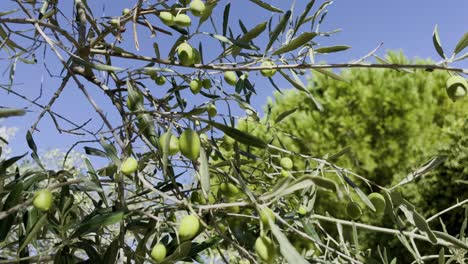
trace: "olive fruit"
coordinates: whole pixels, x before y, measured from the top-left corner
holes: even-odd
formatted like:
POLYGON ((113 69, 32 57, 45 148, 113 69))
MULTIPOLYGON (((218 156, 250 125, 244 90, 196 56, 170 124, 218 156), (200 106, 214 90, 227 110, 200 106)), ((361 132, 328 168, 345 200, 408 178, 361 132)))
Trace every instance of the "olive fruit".
POLYGON ((132 157, 128 157, 121 165, 121 172, 126 175, 130 175, 134 173, 137 169, 138 167, 138 163, 136 159, 132 157))
POLYGON ((216 116, 217 112, 216 106, 212 104, 208 105, 208 110, 207 108, 208 116, 212 118, 216 116))
POLYGON ((225 80, 228 84, 233 86, 236 85, 237 81, 237 76, 235 72, 233 71, 226 71, 224 74, 224 78, 225 80))
POLYGON ((184 156, 193 161, 197 160, 200 154, 200 147, 201 143, 198 135, 197 132, 191 129, 187 129, 180 135, 179 142, 179 147, 180 151, 184 156))
POLYGON ((167 133, 162 134, 159 139, 159 143, 164 150, 164 146, 166 143, 168 135, 169 137, 170 135, 169 143, 168 154, 170 155, 174 155, 178 153, 179 151, 179 141, 177 137, 173 135, 169 132, 165 132, 167 133))
POLYGON ((356 202, 350 201, 347 206, 346 208, 346 212, 348 216, 355 220, 359 218, 362 214, 362 211, 358 203, 356 202))
POLYGON ((287 170, 291 170, 293 167, 293 161, 288 157, 284 157, 280 160, 280 164, 283 169, 287 170))
POLYGON ((193 94, 196 94, 200 92, 202 87, 202 83, 199 79, 195 79, 191 81, 189 85, 190 86, 190 90, 191 90, 193 94))
POLYGON ((37 191, 34 196, 33 203, 34 207, 42 211, 48 211, 51 207, 53 203, 53 195, 51 191, 47 189, 44 189, 37 191))
POLYGON ((446 85, 446 89, 448 96, 453 100, 451 101, 456 101, 466 96, 466 95, 468 91, 468 84, 465 78, 464 78, 460 76, 452 76, 447 80, 446 85))
POLYGON ((159 17, 164 24, 168 26, 173 26, 175 23, 175 18, 173 14, 169 12, 163 11, 164 12, 160 12, 159 17))
POLYGON ((267 237, 263 236, 261 236, 256 239, 254 246, 255 251, 259 258, 264 261, 270 263, 268 262, 272 262, 275 257, 275 247, 271 239, 267 237))
POLYGON ((376 209, 376 213, 379 214, 383 213, 384 212, 386 207, 386 203, 385 199, 382 194, 373 192, 375 193, 368 194, 370 195, 368 197, 369 199, 376 209))
POLYGON ((179 237, 182 241, 187 240, 194 238, 197 234, 200 228, 200 224, 198 218, 193 215, 188 215, 184 217, 183 217, 181 221, 178 229, 179 237))
POLYGON ((174 19, 174 23, 179 26, 184 27, 190 26, 191 24, 191 19, 188 15, 184 14, 177 14, 174 19))
MULTIPOLYGON (((277 70, 275 69, 262 69, 261 72, 262 75, 266 77, 271 77, 275 74, 277 70)), ((276 66, 273 62, 269 61, 264 61, 263 63, 262 61, 261 67, 276 66)))
POLYGON ((130 14, 131 12, 132 11, 128 8, 125 8, 124 10, 123 8, 122 15, 126 16, 130 14))
POLYGON ((118 27, 120 23, 121 22, 117 19, 111 19, 109 22, 111 26, 116 27, 118 27))
POLYGON ((275 221, 275 216, 273 212, 270 208, 266 207, 260 211, 260 219, 265 227, 268 227, 269 225, 269 220, 275 221))
POLYGON ((298 209, 298 210, 297 212, 301 215, 306 215, 307 213, 307 208, 305 206, 301 205, 298 209))
POLYGON ((157 78, 156 76, 155 83, 160 86, 161 86, 165 84, 166 82, 166 78, 163 76, 158 76, 157 78))
POLYGON ((209 79, 204 79, 203 78, 202 83, 203 88, 208 89, 212 87, 211 80, 209 79))
POLYGON ((158 262, 162 262, 165 258, 167 253, 167 250, 164 244, 158 243, 153 248, 151 252, 151 256, 154 260, 158 262))
POLYGON ((290 172, 287 170, 282 169, 280 173, 281 176, 284 177, 288 177, 292 176, 290 172))
POLYGON ((206 198, 200 192, 196 191, 195 191, 193 192, 192 193, 190 199, 192 203, 199 204, 206 204, 206 198))
POLYGON ((184 42, 185 43, 181 43, 177 48, 177 51, 180 62, 182 65, 187 66, 192 65, 194 60, 194 55, 193 50, 194 50, 188 43, 184 42))
POLYGON ((200 0, 192 0, 192 1, 189 6, 190 8, 191 13, 195 16, 199 16, 203 15, 203 11, 204 12, 206 8, 204 3, 200 0))
POLYGON ((234 184, 230 183, 221 183, 219 188, 222 193, 226 196, 235 196, 239 194, 239 190, 234 184))

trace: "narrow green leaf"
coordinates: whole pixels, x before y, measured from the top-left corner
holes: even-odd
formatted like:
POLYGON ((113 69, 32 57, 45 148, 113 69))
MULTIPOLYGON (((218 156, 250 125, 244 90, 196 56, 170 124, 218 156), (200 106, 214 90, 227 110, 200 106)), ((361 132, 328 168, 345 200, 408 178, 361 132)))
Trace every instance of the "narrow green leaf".
POLYGON ((3 16, 14 13, 20 10, 21 9, 13 9, 15 10, 3 11, 5 12, 0 12, 0 17, 3 16))
POLYGON ((27 235, 21 242, 21 243, 18 249, 18 252, 21 252, 36 236, 40 231, 42 227, 46 224, 47 220, 47 213, 44 213, 36 222, 27 235))
POLYGON ((438 264, 445 264, 445 248, 442 247, 439 252, 438 260, 438 264))
POLYGON ((116 263, 117 258, 119 249, 120 242, 120 238, 118 235, 111 243, 107 249, 103 257, 104 262, 102 263, 107 264, 112 264, 116 263))
MULTIPOLYGON (((2 211, 6 211, 11 208, 21 203, 22 197, 23 186, 22 182, 17 182, 10 193, 9 194, 5 201, 3 206, 2 211)), ((16 213, 14 213, 9 215, 5 218, 1 220, 0 221, 0 242, 4 241, 13 224, 16 217, 16 213)))
POLYGON ((280 33, 283 32, 291 16, 292 13, 289 9, 282 17, 279 23, 275 28, 270 35, 270 39, 265 49, 265 52, 267 52, 271 47, 273 43, 277 40, 280 33))
POLYGON ((95 232, 99 230, 101 228, 108 225, 112 225, 118 223, 122 221, 124 217, 124 212, 111 212, 109 213, 99 214, 90 218, 90 219, 83 221, 72 235, 71 237, 78 237, 91 232, 95 232))
POLYGON ((227 28, 229 21, 230 8, 231 4, 229 2, 225 7, 223 14, 223 30, 222 32, 223 36, 226 36, 227 32, 227 28))
POLYGON ((199 160, 200 165, 199 169, 200 181, 201 186, 203 194, 204 194, 205 198, 208 198, 208 194, 210 190, 210 182, 209 165, 207 156, 205 151, 204 148, 200 148, 200 156, 198 162, 199 160))
POLYGON ((439 35, 438 30, 438 25, 435 25, 435 27, 433 32, 432 41, 433 39, 433 44, 438 54, 444 59, 446 58, 441 44, 439 35))
POLYGON ((19 156, 17 156, 13 157, 6 160, 1 161, 0 164, 0 176, 3 176, 7 169, 19 160, 23 158, 27 153, 24 154, 19 156))
POLYGON ((73 57, 72 60, 76 63, 83 66, 88 67, 101 71, 107 71, 111 72, 118 71, 122 71, 125 69, 109 65, 98 63, 93 62, 89 62, 77 57, 73 57))
POLYGON ((294 36, 298 31, 299 27, 303 24, 308 14, 313 6, 315 2, 315 0, 311 0, 306 6, 303 11, 303 12, 299 18, 295 26, 293 34, 294 36))
POLYGON ((452 244, 465 250, 468 250, 468 244, 446 233, 445 233, 438 231, 432 231, 437 238, 444 240, 452 244))
POLYGON ((227 126, 223 124, 208 120, 201 119, 200 121, 204 122, 222 131, 229 136, 238 141, 241 143, 251 146, 261 148, 265 148, 269 145, 265 142, 261 139, 251 135, 247 133, 231 127, 227 126))
POLYGON ((463 36, 459 41, 456 46, 454 52, 454 54, 458 54, 460 52, 468 46, 468 32, 463 35, 463 36))
POLYGON ((6 118, 14 116, 22 116, 26 114, 26 111, 23 109, 5 108, 0 108, 0 118, 6 118))
POLYGON ((376 209, 372 203, 367 196, 367 195, 362 192, 358 187, 354 187, 354 189, 360 198, 371 210, 375 212, 376 210, 376 209))
POLYGON ((37 153, 37 147, 32 136, 31 132, 28 129, 26 136, 27 143, 29 147, 33 152, 37 153))
POLYGON ((341 81, 347 82, 349 80, 347 80, 343 77, 340 75, 333 72, 334 71, 318 68, 314 68, 313 70, 325 75, 331 78, 336 80, 341 81))
POLYGON ((316 36, 317 36, 317 33, 313 32, 307 32, 300 35, 296 38, 292 40, 288 43, 284 45, 274 52, 273 55, 279 55, 287 52, 292 51, 306 44, 316 36))
POLYGON ((346 50, 350 48, 350 46, 341 45, 337 45, 337 46, 324 47, 315 49, 314 51, 317 53, 331 53, 338 52, 346 50))
POLYGON ((84 149, 86 154, 89 155, 96 156, 100 157, 107 158, 107 154, 103 151, 92 147, 85 146, 84 149))
POLYGON ((118 166, 122 163, 121 162, 119 158, 117 153, 117 149, 112 144, 108 144, 102 137, 99 142, 100 142, 100 144, 103 148, 108 158, 118 166))
POLYGON ((276 124, 280 122, 287 117, 292 114, 296 112, 298 108, 294 108, 290 110, 288 110, 283 112, 277 116, 274 122, 276 124))
POLYGON ((285 12, 282 9, 275 7, 260 0, 249 0, 252 2, 265 9, 274 12, 281 13, 285 12))
POLYGON ((278 242, 279 244, 280 251, 282 255, 285 259, 287 263, 302 264, 306 264, 310 263, 308 262, 299 254, 295 248, 289 241, 286 236, 281 231, 271 218, 269 220, 269 225, 273 234, 278 242))

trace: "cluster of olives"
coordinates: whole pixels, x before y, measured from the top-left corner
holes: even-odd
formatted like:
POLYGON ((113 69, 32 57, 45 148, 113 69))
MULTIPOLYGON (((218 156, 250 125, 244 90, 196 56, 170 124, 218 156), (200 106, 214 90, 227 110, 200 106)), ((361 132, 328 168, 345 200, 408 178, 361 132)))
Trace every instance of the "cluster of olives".
MULTIPOLYGON (((385 213, 386 203, 385 199, 382 194, 374 192, 368 195, 368 198, 374 206, 377 214, 381 214, 385 213)), ((349 201, 347 205, 346 210, 347 215, 351 218, 355 220, 359 218, 362 214, 362 210, 360 206, 357 202, 353 201, 349 201)))
MULTIPOLYGON (((190 16, 180 12, 178 12, 175 14, 171 12, 165 11, 159 13, 159 17, 164 24, 168 26, 172 26, 176 25, 182 27, 192 26, 191 25, 191 20, 190 16)), ((189 6, 192 15, 199 17, 203 15, 204 15, 207 10, 207 9, 204 2, 200 0, 192 0, 189 6)))
MULTIPOLYGON (((200 230, 200 223, 197 217, 193 215, 187 215, 182 218, 178 228, 178 232, 179 238, 181 242, 190 240, 197 236, 200 230)), ((166 246, 162 243, 157 243, 152 249, 151 253, 151 257, 158 262, 162 262, 166 259, 167 251, 166 246)))

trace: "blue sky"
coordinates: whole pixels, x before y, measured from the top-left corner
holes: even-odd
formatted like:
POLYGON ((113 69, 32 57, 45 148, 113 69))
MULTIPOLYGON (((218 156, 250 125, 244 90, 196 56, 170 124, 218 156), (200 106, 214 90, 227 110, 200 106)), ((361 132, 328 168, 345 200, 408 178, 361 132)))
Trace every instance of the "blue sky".
MULTIPOLYGON (((437 61, 439 59, 432 45, 432 31, 437 23, 443 46, 449 55, 458 41, 468 29, 468 18, 465 13, 468 8, 468 1, 462 0, 441 1, 437 0, 423 0, 365 1, 361 0, 349 1, 338 0, 328 7, 328 14, 321 28, 321 32, 340 28, 341 32, 330 37, 317 39, 322 46, 335 45, 350 45, 352 49, 339 53, 318 57, 317 60, 331 62, 347 62, 361 57, 383 42, 384 44, 377 54, 382 55, 388 50, 402 50, 408 57, 431 58, 437 61)), ((42 64, 42 54, 37 54, 40 61, 38 65, 17 64, 16 79, 13 90, 26 94, 31 98, 38 96, 42 84, 42 97, 38 102, 45 105, 60 83, 60 78, 51 78, 42 64)), ((74 84, 69 86, 52 109, 79 123, 85 122, 88 118, 92 118, 91 126, 96 127, 102 123, 74 84)), ((0 107, 18 107, 31 106, 27 116, 3 120, 0 125, 19 127, 18 135, 11 142, 14 153, 18 154, 28 150, 25 139, 26 131, 42 110, 0 90, 0 107)), ((245 0, 226 1, 221 0, 214 14, 214 20, 220 28, 224 5, 231 1, 231 20, 234 32, 240 33, 237 21, 241 19, 249 28, 270 18, 273 14, 245 0)), ((40 149, 59 148, 65 150, 77 140, 89 139, 89 137, 77 137, 58 133, 47 114, 39 125, 40 132, 33 134, 40 149)), ((130 1, 101 0, 103 1, 89 1, 95 16, 108 16, 119 15, 122 9, 131 6, 124 4, 136 2, 130 1)), ((144 30, 139 33, 142 54, 153 56, 152 45, 154 40, 158 41, 164 58, 174 38, 159 35, 154 39, 149 38, 149 32, 144 30)), ((274 90, 270 83, 256 74, 250 73, 250 80, 255 82, 258 94, 252 101, 254 107, 260 110, 274 90)), ((87 85, 88 90, 105 111, 111 120, 118 121, 115 114, 105 96, 92 85, 87 85)), ((49 49, 46 56, 47 65, 53 74, 58 74, 62 68, 49 49)), ((8 60, 0 60, 0 84, 8 84, 8 60)), ((207 43, 204 47, 206 57, 217 55, 216 44, 207 43), (208 51, 216 51, 209 54, 208 51)), ((289 9, 293 1, 273 0, 270 3, 285 10, 289 9)), ((129 26, 124 37, 129 44, 123 47, 134 53, 131 37, 131 30, 129 26)), ((13 1, 0 1, 1 11, 15 8, 13 1)), ((308 1, 296 0, 295 14, 300 13, 308 1)), ((72 12, 70 1, 65 1, 64 14, 71 16, 72 12)), ((264 33, 256 43, 261 47, 266 44, 267 37, 264 33)), ((276 76, 277 81, 281 88, 287 89, 291 86, 276 76)), ((120 66, 138 66, 115 60, 120 66)), ((466 61, 452 66, 468 68, 466 61)), ((317 0, 313 11, 324 1, 317 0)), ((159 20, 152 18, 153 24, 158 24, 159 20)), ((154 89, 155 94, 163 91, 154 89)), ((0 57, 4 58, 6 53, 1 53, 0 57)), ((191 44, 198 44, 198 40, 191 44)), ((76 150, 82 150, 82 146, 76 150)))

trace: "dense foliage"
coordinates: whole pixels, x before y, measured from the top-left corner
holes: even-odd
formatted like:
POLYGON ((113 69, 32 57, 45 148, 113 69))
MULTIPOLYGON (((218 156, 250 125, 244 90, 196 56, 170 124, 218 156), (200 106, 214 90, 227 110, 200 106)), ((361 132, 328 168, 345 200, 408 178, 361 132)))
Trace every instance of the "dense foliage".
MULTIPOLYGON (((175 0, 133 1, 133 7, 124 1, 112 1, 110 16, 104 16, 101 1, 11 0, 0 15, 0 47, 3 70, 8 73, 0 86, 14 107, 0 108, 0 118, 20 118, 27 113, 36 115, 24 137, 30 152, 20 156, 2 155, 0 162, 0 263, 173 263, 182 261, 221 263, 366 263, 370 261, 389 263, 396 254, 385 254, 380 247, 363 240, 363 233, 391 236, 417 262, 433 258, 442 247, 440 260, 463 262, 468 248, 465 237, 447 233, 443 226, 432 226, 426 214, 412 204, 424 206, 426 211, 446 214, 440 209, 430 210, 420 201, 429 193, 408 192, 410 197, 392 189, 406 175, 444 148, 459 159, 439 173, 452 176, 463 168, 466 156, 456 154, 467 140, 451 125, 466 115, 466 69, 451 67, 450 63, 468 58, 461 53, 468 45, 468 34, 461 38, 450 57, 441 46, 436 27, 432 43, 443 61, 412 63, 397 55, 383 59, 371 53, 352 63, 327 65, 315 62, 315 55, 331 54, 349 49, 347 45, 322 46, 322 41, 340 30, 321 31, 331 1, 294 1, 287 11, 263 1, 175 0), (270 105, 263 119, 251 103, 251 98, 258 95, 254 75, 278 89, 278 79, 292 85, 300 94, 285 92, 284 110, 270 105), (62 137, 73 137, 73 141, 61 159, 50 165, 42 155, 41 129, 53 126, 62 137), (240 4, 258 11, 259 22, 251 23, 251 17, 233 17, 230 6, 240 4), (307 68, 324 75, 315 75, 307 88, 302 82, 307 68), (32 80, 39 69, 46 73, 43 82, 32 80), (360 68, 336 74, 333 68, 360 68), (25 91, 21 86, 23 77, 32 86, 25 91), (74 151, 87 154, 76 163, 74 151), (385 227, 371 219, 388 219, 385 227)), ((418 180, 444 160, 438 156, 412 176, 418 180)))

